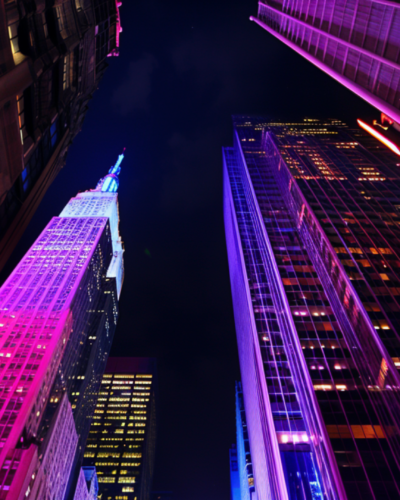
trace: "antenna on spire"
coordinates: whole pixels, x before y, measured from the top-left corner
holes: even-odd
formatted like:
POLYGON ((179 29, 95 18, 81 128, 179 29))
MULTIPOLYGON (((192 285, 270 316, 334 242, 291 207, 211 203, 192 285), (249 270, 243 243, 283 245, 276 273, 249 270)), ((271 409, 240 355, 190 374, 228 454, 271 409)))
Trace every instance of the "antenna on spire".
POLYGON ((120 165, 122 161, 124 158, 124 152, 126 148, 123 148, 123 152, 118 157, 118 159, 114 166, 110 168, 109 173, 110 174, 114 174, 118 175, 120 172, 120 165))
POLYGON ((120 165, 124 157, 124 153, 126 148, 124 148, 122 154, 119 155, 117 161, 114 166, 111 167, 107 175, 99 181, 94 191, 107 192, 117 192, 119 185, 119 176, 121 169, 120 165))

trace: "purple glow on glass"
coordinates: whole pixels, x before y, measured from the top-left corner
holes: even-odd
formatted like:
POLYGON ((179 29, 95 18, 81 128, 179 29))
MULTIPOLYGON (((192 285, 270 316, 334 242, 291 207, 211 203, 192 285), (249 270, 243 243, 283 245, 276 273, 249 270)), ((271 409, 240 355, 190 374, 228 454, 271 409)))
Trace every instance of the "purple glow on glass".
MULTIPOLYGON (((340 38, 301 20, 301 19, 294 18, 290 15, 269 5, 262 3, 263 7, 268 9, 275 14, 281 16, 288 21, 294 22, 298 25, 310 30, 320 36, 322 36, 334 41, 338 44, 345 46, 346 48, 354 50, 358 52, 374 59, 380 63, 387 65, 396 70, 400 70, 400 65, 395 62, 385 58, 366 49, 358 46, 345 40, 340 38)), ((251 17, 250 20, 256 20, 255 18, 251 17)))
POLYGON ((279 500, 288 500, 288 496, 284 474, 280 457, 280 453, 272 415, 263 367, 263 362, 259 348, 257 329, 253 315, 249 314, 251 306, 251 298, 247 278, 245 274, 245 264, 240 239, 238 224, 236 219, 234 205, 227 167, 228 155, 229 161, 233 161, 233 157, 229 153, 229 149, 224 149, 224 214, 229 261, 234 264, 229 266, 231 281, 242 380, 245 409, 248 423, 249 440, 253 462, 254 475, 256 479, 255 484, 258 498, 269 498, 279 500))
MULTIPOLYGON (((265 226, 264 221, 258 202, 239 137, 236 130, 235 137, 238 151, 241 157, 242 165, 245 170, 255 207, 261 239, 265 242, 267 255, 264 261, 267 273, 270 286, 275 288, 274 296, 276 300, 277 316, 282 327, 282 336, 286 354, 289 359, 293 373, 298 396, 304 419, 308 427, 308 434, 314 437, 313 443, 314 451, 324 483, 326 498, 346 500, 346 495, 336 461, 319 407, 312 381, 308 371, 296 328, 275 257, 265 226)), ((299 313, 304 316, 304 310, 299 313)))
MULTIPOLYGON (((255 22, 264 29, 308 60, 330 76, 376 108, 391 118, 398 123, 400 123, 400 111, 394 106, 382 99, 347 77, 339 73, 329 66, 285 36, 269 26, 261 20, 251 15, 250 20, 255 22)), ((274 11, 273 16, 285 16, 282 12, 278 11, 274 11)), ((298 19, 289 16, 292 23, 299 23, 298 19)), ((265 8, 270 8, 270 6, 260 3, 260 7, 265 8)), ((306 27, 311 30, 316 29, 309 25, 306 27)), ((324 36, 328 35, 324 31, 324 36)), ((339 43, 344 43, 341 39, 339 43)), ((387 60, 384 64, 389 64, 387 60)))
MULTIPOLYGON (((291 207, 292 215, 296 221, 300 212, 300 207, 305 203, 307 216, 312 222, 301 224, 299 234, 316 271, 324 283, 324 289, 342 329, 343 336, 349 347, 349 352, 366 386, 370 380, 373 384, 368 386, 367 393, 379 419, 380 425, 383 430, 394 459, 400 468, 399 456, 400 446, 399 438, 400 434, 398 419, 396 415, 400 414, 400 404, 397 392, 400 386, 400 376, 391 357, 385 347, 359 297, 355 290, 351 281, 312 209, 294 179, 291 190, 286 199, 287 205, 291 207), (335 287, 332 281, 332 272, 327 270, 326 260, 333 262, 335 267, 339 271, 340 283, 335 287), (336 289, 345 284, 345 300, 340 299, 336 289), (350 297, 354 303, 353 311, 349 309, 350 297), (316 228, 312 237, 309 230, 310 226, 316 228), (379 394, 371 390, 373 386, 378 388, 379 394), (387 390, 380 390, 384 382, 387 390), (330 257, 322 257, 324 253, 330 257), (385 367, 383 374, 381 367, 385 367)), ((271 139, 269 134, 266 134, 266 140, 275 151, 275 155, 279 160, 279 169, 275 165, 275 173, 282 186, 289 184, 289 180, 293 178, 289 168, 281 158, 278 149, 271 139)), ((337 389, 341 390, 347 386, 338 385, 337 389)), ((342 240, 341 244, 347 249, 346 243, 342 240)))

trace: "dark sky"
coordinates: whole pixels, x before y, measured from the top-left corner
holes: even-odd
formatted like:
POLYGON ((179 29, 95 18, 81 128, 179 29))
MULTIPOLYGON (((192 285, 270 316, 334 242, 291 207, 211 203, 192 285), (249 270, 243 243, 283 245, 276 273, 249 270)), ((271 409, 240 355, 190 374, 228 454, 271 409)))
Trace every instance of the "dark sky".
POLYGON ((80 190, 92 188, 116 160, 119 153, 126 147, 126 156, 122 168, 119 194, 121 235, 125 243, 125 280, 120 303, 120 316, 112 352, 116 356, 156 356, 159 362, 160 395, 159 434, 154 488, 174 491, 175 500, 226 500, 230 499, 228 449, 235 439, 234 384, 239 372, 222 213, 222 173, 221 148, 232 144, 231 114, 265 114, 276 118, 333 117, 346 120, 354 126, 357 117, 370 119, 379 115, 376 111, 250 21, 249 16, 256 13, 256 0, 231 0, 173 1, 132 0, 124 3, 120 10, 123 28, 120 57, 113 60, 91 103, 82 131, 71 147, 66 166, 48 191, 2 277, 13 268, 52 216, 58 215, 68 200, 80 190))

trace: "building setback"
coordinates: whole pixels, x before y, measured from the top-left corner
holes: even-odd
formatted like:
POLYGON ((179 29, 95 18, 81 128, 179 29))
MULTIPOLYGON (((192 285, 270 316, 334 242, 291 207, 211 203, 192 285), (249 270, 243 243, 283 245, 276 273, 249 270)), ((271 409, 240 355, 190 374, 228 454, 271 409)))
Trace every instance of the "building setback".
POLYGON ((86 446, 84 466, 96 466, 99 485, 99 494, 108 500, 148 500, 150 497, 154 466, 156 431, 156 364, 154 358, 109 358, 99 394, 95 412, 86 446))
POLYGON ((0 289, 0 500, 25 498, 35 500, 72 498, 79 477, 84 445, 94 411, 98 392, 114 334, 118 313, 118 301, 123 279, 123 251, 118 228, 117 188, 122 154, 117 163, 99 183, 95 190, 81 193, 70 201, 59 216, 52 219, 0 289))
POLYGON ((245 410, 255 488, 258 499, 328 499, 371 500, 400 498, 400 380, 398 369, 400 362, 400 179, 395 155, 359 130, 351 130, 338 120, 311 120, 289 123, 241 116, 235 117, 234 147, 224 149, 224 208, 226 235, 245 410))
POLYGON ((75 136, 81 129, 91 96, 97 88, 107 66, 107 56, 118 55, 120 25, 118 8, 121 4, 115 0, 71 0, 46 2, 42 0, 12 0, 0 1, 0 269, 4 266, 46 191, 65 163, 68 150, 75 136))
POLYGON ((258 16, 250 18, 271 34, 311 62, 396 122, 400 124, 400 3, 389 0, 336 0, 332 1, 320 0, 310 1, 284 0, 260 0, 258 4, 258 16))

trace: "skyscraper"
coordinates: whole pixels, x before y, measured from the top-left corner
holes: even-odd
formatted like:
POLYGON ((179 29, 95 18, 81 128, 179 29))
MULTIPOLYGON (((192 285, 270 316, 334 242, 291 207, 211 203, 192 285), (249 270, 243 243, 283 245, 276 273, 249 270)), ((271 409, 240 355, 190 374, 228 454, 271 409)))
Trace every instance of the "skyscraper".
POLYGON ((400 497, 400 379, 398 371, 400 364, 400 177, 396 157, 360 130, 350 130, 338 120, 321 121, 309 119, 300 122, 282 123, 260 118, 235 117, 234 147, 224 149, 224 216, 245 410, 255 487, 258 499, 332 499, 367 500, 400 497))
POLYGON ((156 363, 154 358, 118 358, 110 357, 104 375, 92 424, 86 446, 84 464, 96 467, 99 485, 99 494, 109 500, 148 500, 150 497, 154 467, 156 430, 156 363))
POLYGON ((399 124, 400 117, 400 3, 388 0, 337 0, 329 2, 324 0, 298 2, 294 0, 263 0, 258 2, 258 16, 250 18, 271 34, 361 97, 399 124))
POLYGON ((114 332, 118 314, 118 301, 123 279, 123 251, 118 229, 118 213, 117 198, 118 176, 123 155, 120 156, 117 163, 99 183, 95 190, 80 193, 70 201, 59 216, 52 219, 0 289, 0 499, 34 498, 38 500, 50 498, 63 499, 65 494, 72 495, 79 475, 84 443, 88 432, 114 332))
POLYGON ((116 0, 62 0, 55 2, 45 2, 41 0, 6 0, 0 2, 0 226, 0 270, 6 262, 48 188, 64 165, 69 147, 82 126, 90 101, 102 78, 107 67, 107 56, 118 55, 119 39, 121 28, 118 8, 122 4, 116 0))

